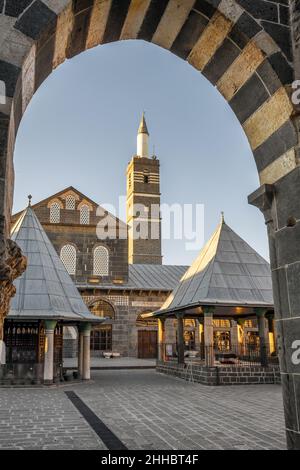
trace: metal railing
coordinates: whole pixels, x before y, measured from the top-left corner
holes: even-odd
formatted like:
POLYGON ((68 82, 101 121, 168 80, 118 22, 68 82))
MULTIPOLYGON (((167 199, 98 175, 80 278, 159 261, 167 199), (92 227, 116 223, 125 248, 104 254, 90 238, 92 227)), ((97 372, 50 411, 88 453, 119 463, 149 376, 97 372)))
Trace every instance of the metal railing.
POLYGON ((183 353, 180 354, 178 347, 176 343, 158 344, 158 359, 167 362, 182 362, 187 363, 191 362, 198 363, 202 365, 213 366, 229 366, 233 367, 252 366, 262 366, 275 365, 279 364, 277 354, 270 352, 270 348, 268 344, 262 347, 251 344, 231 344, 230 347, 222 348, 213 346, 195 345, 185 345, 183 353))

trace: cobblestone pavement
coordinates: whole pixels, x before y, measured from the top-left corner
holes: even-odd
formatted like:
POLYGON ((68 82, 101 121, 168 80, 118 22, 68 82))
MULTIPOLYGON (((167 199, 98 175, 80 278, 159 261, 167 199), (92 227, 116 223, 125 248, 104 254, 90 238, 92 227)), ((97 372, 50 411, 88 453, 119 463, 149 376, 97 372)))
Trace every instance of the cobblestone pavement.
POLYGON ((67 390, 73 390, 129 449, 188 450, 215 449, 285 449, 285 442, 281 387, 277 385, 212 387, 188 383, 178 379, 159 374, 152 370, 128 370, 116 371, 108 370, 93 372, 94 383, 85 384, 72 384, 60 388, 40 389, 0 389, 0 449, 8 448, 25 449, 105 449, 104 445, 63 392, 67 390))

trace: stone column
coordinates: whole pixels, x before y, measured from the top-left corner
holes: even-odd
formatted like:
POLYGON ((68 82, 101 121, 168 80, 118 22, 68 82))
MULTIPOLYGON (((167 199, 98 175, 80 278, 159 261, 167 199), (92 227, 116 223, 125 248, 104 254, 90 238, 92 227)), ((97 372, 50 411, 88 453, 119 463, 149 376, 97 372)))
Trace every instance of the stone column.
POLYGON ((204 336, 205 358, 205 365, 208 367, 213 367, 214 365, 214 355, 213 332, 213 310, 209 308, 204 310, 204 336))
POLYGON ((245 342, 246 342, 244 326, 246 320, 244 319, 239 318, 237 321, 238 327, 237 325, 238 337, 238 344, 241 356, 242 355, 245 353, 245 342))
POLYGON ((85 380, 90 380, 90 339, 91 327, 90 323, 82 323, 80 327, 81 332, 82 336, 82 347, 83 351, 82 356, 83 356, 82 361, 82 379, 85 380))
POLYGON ((78 332, 78 373, 80 378, 82 378, 83 372, 83 333, 80 328, 80 327, 77 328, 78 332))
POLYGON ((276 330, 275 323, 274 314, 267 314, 268 327, 269 333, 269 337, 271 334, 271 342, 269 338, 270 353, 272 354, 274 352, 275 354, 277 350, 276 339, 276 330))
POLYGON ((54 333, 57 321, 47 320, 45 322, 45 344, 44 367, 44 384, 52 384, 53 382, 54 355, 54 333))
POLYGON ((163 318, 159 318, 158 321, 158 361, 160 361, 164 362, 165 360, 165 319, 163 318))
POLYGON ((195 347, 196 351, 198 351, 201 356, 201 332, 202 326, 199 320, 200 319, 195 319, 195 347))
POLYGON ((264 214, 268 231, 274 300, 278 355, 279 355, 286 424, 287 444, 289 449, 300 450, 300 431, 299 427, 300 417, 300 364, 299 357, 300 325, 299 309, 300 301, 300 251, 299 247, 300 233, 300 167, 299 166, 282 177, 272 185, 263 185, 256 192, 249 196, 249 203, 259 208, 264 214))
POLYGON ((184 364, 184 324, 183 315, 181 314, 176 314, 177 322, 177 345, 178 359, 178 363, 180 364, 184 364))
POLYGON ((234 353, 239 354, 239 349, 238 334, 238 330, 237 321, 232 319, 230 322, 231 326, 230 333, 231 339, 230 337, 231 344, 231 348, 234 353))
POLYGON ((264 368, 268 366, 268 331, 266 327, 266 316, 265 318, 266 310, 264 309, 255 309, 255 311, 257 319, 259 336, 260 344, 260 356, 261 364, 264 368))

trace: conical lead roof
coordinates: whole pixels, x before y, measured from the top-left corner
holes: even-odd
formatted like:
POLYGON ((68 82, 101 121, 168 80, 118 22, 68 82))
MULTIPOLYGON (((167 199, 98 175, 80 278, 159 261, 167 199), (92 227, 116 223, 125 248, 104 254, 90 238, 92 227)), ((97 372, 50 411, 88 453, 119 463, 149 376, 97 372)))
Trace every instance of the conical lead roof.
POLYGON ((16 295, 12 300, 11 307, 8 318, 54 319, 99 322, 98 318, 89 312, 72 280, 40 223, 32 208, 28 206, 17 221, 12 230, 11 237, 20 247, 28 262, 27 268, 23 275, 15 281, 16 295))
POLYGON ((201 305, 210 304, 245 306, 249 305, 258 306, 273 306, 273 300, 271 274, 269 264, 251 247, 226 224, 223 215, 221 222, 194 262, 182 278, 172 294, 168 298, 160 310, 168 312, 185 308, 191 305, 201 305))
POLYGON ((143 112, 140 124, 138 131, 138 134, 143 133, 147 134, 149 137, 149 134, 145 118, 145 114, 143 112))

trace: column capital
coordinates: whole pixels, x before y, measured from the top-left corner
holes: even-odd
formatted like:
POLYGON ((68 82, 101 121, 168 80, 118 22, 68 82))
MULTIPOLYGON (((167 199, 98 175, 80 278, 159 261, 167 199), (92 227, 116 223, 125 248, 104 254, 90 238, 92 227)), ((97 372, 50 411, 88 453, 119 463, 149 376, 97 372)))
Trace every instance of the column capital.
POLYGON ((202 308, 204 316, 209 316, 213 315, 215 311, 215 307, 213 306, 203 306, 202 308))
POLYGON ((275 319, 275 312, 273 311, 267 311, 266 316, 266 317, 268 320, 272 320, 275 319))
POLYGON ((45 330, 52 330, 54 331, 56 327, 57 323, 57 321, 55 320, 45 320, 44 322, 45 330))
POLYGON ((159 322, 165 323, 166 319, 166 317, 160 317, 156 319, 159 321, 157 322, 161 321, 159 322))
POLYGON ((268 311, 268 309, 264 308, 254 308, 254 311, 257 317, 265 317, 268 311))
POLYGON ((175 313, 175 316, 177 320, 179 319, 183 319, 184 317, 184 312, 177 312, 179 313, 175 313))
POLYGON ((91 323, 87 322, 82 322, 81 324, 80 322, 79 329, 80 333, 90 333, 90 332, 92 328, 91 323))

